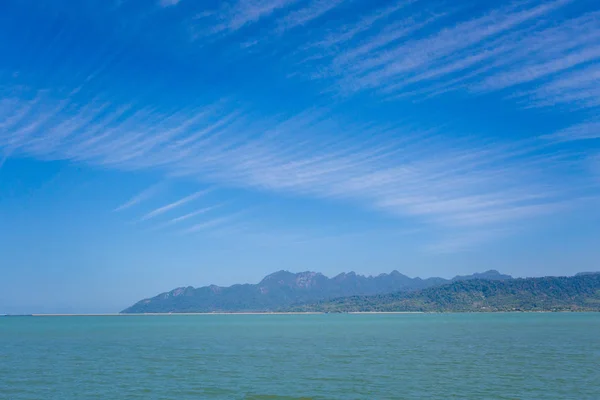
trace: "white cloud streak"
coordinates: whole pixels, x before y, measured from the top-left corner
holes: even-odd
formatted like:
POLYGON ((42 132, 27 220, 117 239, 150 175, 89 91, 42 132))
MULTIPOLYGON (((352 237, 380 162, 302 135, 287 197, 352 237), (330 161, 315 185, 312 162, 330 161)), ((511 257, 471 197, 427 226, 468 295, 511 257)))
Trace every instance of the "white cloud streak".
POLYGON ((239 0, 237 4, 233 7, 232 7, 227 19, 227 30, 234 31, 240 29, 248 24, 257 22, 263 18, 268 17, 276 11, 290 6, 298 2, 298 0, 239 0))
POLYGON ((267 18, 278 11, 289 7, 299 2, 301 0, 234 0, 236 1, 222 3, 219 9, 210 11, 205 11, 198 14, 193 20, 194 30, 198 36, 204 39, 211 36, 235 33, 240 30, 267 18))
POLYGON ((591 121, 589 122, 585 122, 571 126, 548 135, 541 136, 541 138, 556 142, 562 142, 597 139, 600 139, 600 121, 591 121))
POLYGON ((139 204, 144 201, 148 200, 158 193, 164 186, 163 184, 156 184, 144 190, 113 210, 116 212, 125 210, 139 204))
POLYGON ((174 224, 179 223, 199 215, 204 214, 217 208, 221 206, 219 205, 216 206, 212 206, 203 208, 183 215, 172 219, 167 223, 172 224, 174 224))
POLYGON ((400 1, 392 5, 381 10, 377 10, 364 18, 354 25, 346 25, 340 28, 337 32, 328 34, 321 40, 320 40, 312 45, 327 49, 333 46, 345 44, 353 39, 357 36, 371 29, 376 23, 387 19, 400 10, 415 2, 417 0, 410 0, 406 1, 400 1))
POLYGON ((515 93, 514 97, 527 108, 545 108, 557 106, 566 106, 572 109, 586 109, 595 108, 600 106, 600 64, 596 63, 586 67, 568 72, 547 82, 542 83, 538 86, 532 89, 515 93))
POLYGON ((347 0, 237 0, 227 3, 223 3, 219 9, 200 13, 194 20, 195 30, 200 32, 199 37, 205 38, 216 35, 231 34, 257 23, 269 19, 275 24, 274 30, 281 34, 292 29, 303 26, 323 16, 347 0), (277 17, 273 18, 277 14, 281 14, 277 17))
POLYGON ((349 0, 311 0, 309 4, 305 7, 292 11, 285 16, 278 20, 278 28, 279 32, 284 32, 291 29, 303 26, 323 16, 346 1, 349 0))
POLYGON ((169 7, 177 5, 180 1, 181 0, 159 0, 158 3, 161 7, 169 7))
POLYGON ((245 211, 241 211, 234 214, 229 215, 208 220, 194 225, 186 229, 181 232, 183 234, 188 234, 195 233, 206 230, 210 228, 210 229, 223 226, 223 225, 236 219, 240 215, 245 211))
POLYGON ((221 208, 224 204, 222 203, 201 208, 191 212, 184 214, 149 228, 150 231, 155 231, 165 229, 177 225, 183 224, 187 222, 191 222, 195 218, 202 215, 213 212, 221 208))
POLYGON ((194 193, 174 202, 158 208, 144 215, 139 221, 145 221, 147 220, 163 214, 167 212, 183 205, 197 199, 202 196, 209 192, 212 189, 206 189, 194 193))
POLYGON ((4 155, 3 153, 0 159, 0 169, 2 168, 9 156, 8 157, 8 153, 5 152, 4 155))

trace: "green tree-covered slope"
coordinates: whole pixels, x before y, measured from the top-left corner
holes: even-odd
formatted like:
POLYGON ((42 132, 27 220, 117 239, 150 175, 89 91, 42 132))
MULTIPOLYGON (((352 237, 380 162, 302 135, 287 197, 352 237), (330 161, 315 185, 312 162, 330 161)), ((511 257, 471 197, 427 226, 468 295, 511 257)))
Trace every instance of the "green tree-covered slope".
POLYGON ((528 311, 600 311, 600 273, 584 274, 571 277, 552 277, 500 280, 464 280, 416 291, 369 296, 353 296, 294 307, 289 310, 296 311, 343 312, 391 312, 412 311, 435 312, 528 311))

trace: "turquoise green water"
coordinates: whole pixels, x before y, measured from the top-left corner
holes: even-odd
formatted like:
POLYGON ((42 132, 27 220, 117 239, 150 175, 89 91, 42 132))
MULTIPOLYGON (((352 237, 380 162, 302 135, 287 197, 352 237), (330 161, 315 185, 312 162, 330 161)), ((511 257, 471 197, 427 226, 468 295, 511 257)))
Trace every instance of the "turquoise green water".
POLYGON ((23 317, 0 318, 0 399, 300 399, 600 399, 600 314, 462 314, 368 315, 240 315, 104 317, 23 317))

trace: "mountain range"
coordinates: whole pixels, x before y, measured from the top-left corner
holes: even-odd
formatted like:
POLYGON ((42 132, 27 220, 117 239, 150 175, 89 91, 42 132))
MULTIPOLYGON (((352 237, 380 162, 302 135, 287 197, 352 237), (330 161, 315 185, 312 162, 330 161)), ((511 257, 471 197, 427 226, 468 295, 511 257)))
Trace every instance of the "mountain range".
POLYGON ((336 312, 457 312, 524 311, 600 311, 600 273, 583 273, 570 277, 550 277, 500 280, 487 280, 477 279, 456 281, 443 285, 410 292, 400 292, 368 296, 351 296, 294 307, 289 311, 336 312))
POLYGON ((178 288, 141 301, 122 311, 124 313, 210 312, 260 312, 277 311, 302 304, 309 304, 331 299, 354 296, 365 296, 380 295, 401 292, 412 292, 455 282, 475 280, 491 280, 498 281, 511 280, 511 276, 502 274, 495 270, 463 276, 457 276, 451 280, 435 277, 425 279, 411 278, 396 271, 375 276, 363 276, 353 272, 340 274, 331 278, 316 272, 306 272, 294 273, 282 270, 269 275, 256 284, 238 284, 227 287, 222 287, 213 285, 197 288, 191 286, 178 288))

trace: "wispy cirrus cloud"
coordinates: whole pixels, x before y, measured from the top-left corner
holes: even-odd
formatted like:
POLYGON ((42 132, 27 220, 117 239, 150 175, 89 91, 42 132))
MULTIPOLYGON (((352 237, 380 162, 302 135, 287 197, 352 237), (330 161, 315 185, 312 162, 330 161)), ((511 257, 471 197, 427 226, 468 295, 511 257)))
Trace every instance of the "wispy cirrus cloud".
POLYGON ((563 142, 585 140, 596 139, 600 139, 600 121, 588 121, 571 126, 560 130, 551 134, 544 135, 540 138, 556 142, 563 142))
POLYGON ((239 0, 236 4, 231 7, 226 18, 225 26, 227 30, 234 31, 248 24, 257 22, 261 19, 269 16, 277 10, 288 7, 298 2, 300 0, 239 0))
MULTIPOLYGON (((203 201, 200 207, 195 203, 206 195, 214 190, 214 188, 208 188, 190 194, 168 204, 160 206, 150 211, 146 211, 136 222, 156 221, 156 223, 150 225, 146 224, 145 230, 151 232, 164 230, 178 226, 189 225, 179 232, 187 233, 201 231, 207 231, 213 227, 221 229, 227 228, 227 222, 235 220, 245 212, 225 209, 223 208, 231 202, 220 202, 215 204, 211 201, 203 201), (209 219, 204 219, 201 223, 196 220, 205 215, 209 215, 209 219), (166 214, 171 214, 170 219, 158 218, 166 214), (194 205, 191 211, 185 211, 190 209, 189 205, 194 205)), ((131 198, 120 206, 115 209, 115 211, 122 211, 128 209, 132 212, 139 212, 141 208, 142 203, 151 201, 165 187, 165 183, 160 183, 151 186, 131 198)))
POLYGON ((378 7, 367 7, 362 1, 324 0, 236 0, 223 3, 216 9, 200 9, 193 25, 198 38, 209 41, 227 36, 249 26, 260 24, 260 29, 245 36, 237 50, 252 49, 251 53, 284 55, 277 61, 284 63, 289 76, 303 75, 310 80, 321 79, 332 90, 348 96, 361 92, 373 92, 388 100, 407 100, 420 101, 453 93, 461 93, 473 96, 499 92, 509 99, 515 99, 522 108, 561 106, 569 108, 595 108, 599 105, 597 84, 600 56, 600 11, 595 7, 580 8, 577 0, 530 1, 490 3, 480 9, 464 3, 449 8, 448 3, 410 0, 386 3, 378 7), (299 35, 295 29, 320 20, 324 21, 299 35), (292 41, 291 50, 281 46, 282 41, 302 37, 303 42, 292 41), (335 10, 336 18, 326 18, 335 10))
MULTIPOLYGON (((214 216, 215 211, 221 209, 224 204, 217 204, 204 207, 191 211, 157 224, 148 229, 152 231, 158 231, 163 230, 177 226, 188 224, 193 224, 190 226, 194 226, 198 225, 197 219, 205 215, 210 215, 212 219, 216 219, 223 222, 222 224, 218 224, 220 228, 228 221, 231 219, 230 216, 236 214, 231 212, 227 212, 223 215, 214 216)), ((188 228, 184 228, 184 231, 191 228, 188 225, 188 228)), ((209 228, 210 226, 205 227, 209 228)))
POLYGON ((306 6, 292 11, 278 20, 277 23, 277 28, 280 33, 294 28, 303 26, 323 16, 330 11, 348 1, 349 0, 311 0, 306 6))
MULTIPOLYGON (((473 139, 450 138, 439 132, 409 130, 402 126, 338 127, 345 134, 333 140, 327 135, 333 123, 329 115, 312 111, 275 122, 249 124, 242 110, 215 111, 215 106, 206 106, 210 113, 199 109, 189 115, 176 113, 160 116, 139 110, 122 113, 122 107, 112 105, 111 112, 102 111, 83 129, 58 138, 46 147, 40 146, 40 141, 53 127, 51 123, 17 139, 10 135, 0 135, 0 147, 9 142, 22 154, 32 154, 50 159, 75 160, 93 165, 126 170, 161 170, 164 175, 229 186, 343 201, 404 218, 418 218, 424 222, 460 229, 488 229, 531 217, 545 215, 564 208, 565 199, 578 196, 577 185, 572 182, 566 187, 555 178, 569 168, 569 153, 539 153, 546 143, 533 140, 502 144, 473 139), (357 133, 371 132, 369 139, 357 133)), ((146 213, 141 220, 154 218, 200 197, 206 191, 200 191, 146 213)), ((27 101, 19 106, 14 107, 29 107, 27 101)))
MULTIPOLYGON (((344 79, 351 79, 355 86, 361 88, 374 88, 383 87, 422 72, 423 68, 430 73, 440 68, 447 68, 450 64, 469 56, 486 52, 489 41, 541 16, 555 10, 569 2, 562 0, 558 0, 523 10, 510 6, 504 9, 494 10, 484 16, 458 23, 453 26, 449 26, 423 38, 410 40, 395 46, 385 48, 358 63, 351 70, 352 74, 344 79)), ((483 56, 464 63, 454 68, 449 68, 445 75, 462 71, 482 61, 483 56)), ((378 39, 376 35, 374 40, 378 39)))
POLYGON ((122 211, 128 209, 141 203, 151 198, 164 188, 164 184, 155 184, 136 195, 131 198, 127 201, 114 209, 114 211, 122 211))
POLYGON ((213 206, 205 207, 186 214, 180 216, 172 219, 168 221, 168 224, 176 224, 190 219, 197 216, 214 210, 223 205, 215 205, 213 206))
POLYGON ((194 35, 198 38, 206 38, 211 36, 235 33, 241 29, 249 26, 269 17, 279 10, 285 9, 301 1, 299 0, 234 0, 236 1, 222 3, 219 8, 200 12, 193 18, 194 35))
MULTIPOLYGON (((358 23, 352 24, 346 24, 337 29, 335 32, 328 33, 321 39, 320 39, 311 45, 327 49, 333 46, 342 45, 350 41, 359 35, 370 30, 377 23, 387 19, 400 10, 415 2, 417 0, 407 0, 398 2, 380 10, 376 10, 360 20, 358 23)), ((390 42, 391 38, 387 41, 390 42)))
POLYGON ((191 194, 169 204, 160 207, 149 212, 142 217, 139 221, 145 221, 163 214, 176 208, 184 205, 190 202, 199 198, 209 192, 212 189, 204 189, 191 194))
POLYGON ((594 64, 572 71, 567 72, 549 81, 541 83, 536 88, 518 92, 511 96, 526 108, 533 108, 566 107, 570 109, 592 109, 600 106, 600 64, 594 62, 594 64))
POLYGON ((158 3, 161 7, 168 7, 177 5, 181 0, 159 0, 158 3))
MULTIPOLYGON (((466 238, 476 237, 478 232, 496 232, 515 222, 563 211, 584 194, 588 177, 573 173, 581 157, 552 143, 594 137, 595 122, 583 123, 545 137, 528 140, 470 138, 434 125, 411 128, 392 117, 364 116, 361 122, 351 122, 346 116, 293 103, 297 111, 274 117, 274 111, 252 110, 225 101, 192 107, 178 103, 176 92, 169 93, 169 101, 132 102, 115 95, 122 92, 105 72, 93 78, 106 95, 77 86, 78 90, 45 90, 34 86, 29 92, 8 86, 0 107, 0 147, 5 153, 48 160, 64 160, 126 171, 148 170, 170 178, 343 202, 393 216, 464 232, 466 238)), ((346 95, 368 91, 377 99, 422 99, 460 91, 475 96, 497 92, 524 108, 561 106, 594 109, 598 104, 599 12, 563 12, 573 1, 526 2, 495 5, 474 14, 432 3, 409 1, 343 14, 341 9, 361 3, 318 0, 241 0, 224 3, 216 9, 199 10, 196 21, 212 40, 230 39, 247 27, 264 24, 243 39, 252 48, 265 41, 263 65, 277 64, 286 74, 302 70, 323 92, 332 86, 346 95), (282 61, 268 55, 285 53, 292 46, 295 54, 282 61), (289 39, 303 42, 271 49, 289 39)), ((182 213, 166 222, 173 225, 193 222, 205 212, 211 219, 197 223, 196 231, 219 226, 227 216, 208 214, 206 204, 189 212, 182 209, 196 198, 189 196, 146 213, 141 220, 150 220, 176 209, 182 213)), ((232 71, 250 80, 255 77, 242 68, 226 69, 216 75, 232 71)), ((146 200, 141 196, 119 206, 124 210, 146 200)), ((215 53, 208 53, 206 59, 217 64, 224 61, 215 53)), ((176 57, 183 72, 192 68, 176 57)), ((203 92, 199 84, 188 92, 203 92)))
POLYGON ((8 158, 8 154, 5 153, 4 155, 3 153, 0 159, 0 167, 1 169, 8 158))
POLYGON ((302 33, 303 42, 298 43, 290 55, 282 57, 289 76, 304 75, 307 79, 323 81, 332 90, 348 96, 361 92, 373 92, 388 100, 423 100, 453 93, 461 93, 473 96, 499 92, 509 99, 516 99, 520 107, 527 108, 561 105, 570 108, 594 108, 598 106, 597 74, 600 57, 600 10, 587 8, 584 12, 577 9, 576 0, 564 0, 491 3, 482 10, 471 12, 468 4, 452 7, 440 2, 407 1, 387 3, 378 8, 365 8, 361 2, 336 0, 239 0, 225 4, 221 9, 200 13, 198 28, 210 35, 236 32, 244 27, 261 22, 261 33, 245 37, 241 47, 255 52, 258 46, 264 54, 270 53, 285 54, 285 49, 275 47, 281 43, 272 37, 295 37, 294 29, 323 19, 324 23, 302 33), (343 8, 347 11, 336 25, 327 15, 343 8))
POLYGON ((249 210, 242 210, 228 215, 210 219, 193 225, 180 232, 183 234, 190 234, 208 230, 209 229, 213 230, 216 228, 224 229, 223 226, 229 223, 236 221, 241 215, 245 214, 249 210))
MULTIPOLYGON (((196 232, 202 232, 209 234, 218 235, 220 231, 235 229, 237 228, 230 223, 238 221, 240 216, 248 213, 249 209, 239 210, 228 210, 223 208, 230 202, 222 202, 214 204, 211 202, 205 202, 199 209, 197 204, 192 210, 186 213, 185 208, 189 209, 189 205, 208 194, 213 189, 205 189, 191 194, 168 204, 159 207, 142 215, 136 222, 145 222, 158 220, 153 224, 148 225, 143 229, 149 232, 164 231, 171 228, 184 226, 177 231, 181 234, 188 234, 196 232), (168 219, 158 219, 166 213, 176 214, 168 219), (208 218, 201 218, 208 215, 208 218)), ((139 212, 141 203, 151 200, 153 193, 158 186, 157 184, 141 192, 116 209, 117 212, 126 209, 132 209, 139 212)), ((257 229, 256 225, 253 229, 257 229)))
MULTIPOLYGON (((341 5, 348 0, 236 0, 231 2, 224 3, 217 9, 200 12, 193 20, 195 36, 199 38, 206 38, 211 36, 235 33, 241 29, 266 20, 274 26, 273 31, 282 34, 290 30, 303 26, 320 18, 330 11, 341 5)), ((250 47, 248 43, 260 41, 257 38, 252 41, 246 40, 244 47, 250 47)))
POLYGON ((399 3, 394 6, 373 11, 353 24, 343 25, 337 32, 325 34, 305 49, 304 59, 309 61, 307 77, 333 80, 334 87, 347 95, 362 91, 376 92, 386 99, 424 99, 454 92, 460 92, 475 95, 518 88, 519 95, 511 94, 513 98, 518 97, 522 107, 535 107, 559 104, 577 107, 597 107, 596 86, 598 67, 594 62, 600 60, 600 14, 593 10, 566 18, 562 10, 573 5, 571 0, 557 0, 549 2, 532 2, 514 3, 489 10, 479 16, 461 20, 460 12, 432 3, 430 9, 414 4, 399 3), (315 50, 315 44, 325 46, 326 50, 315 50))

